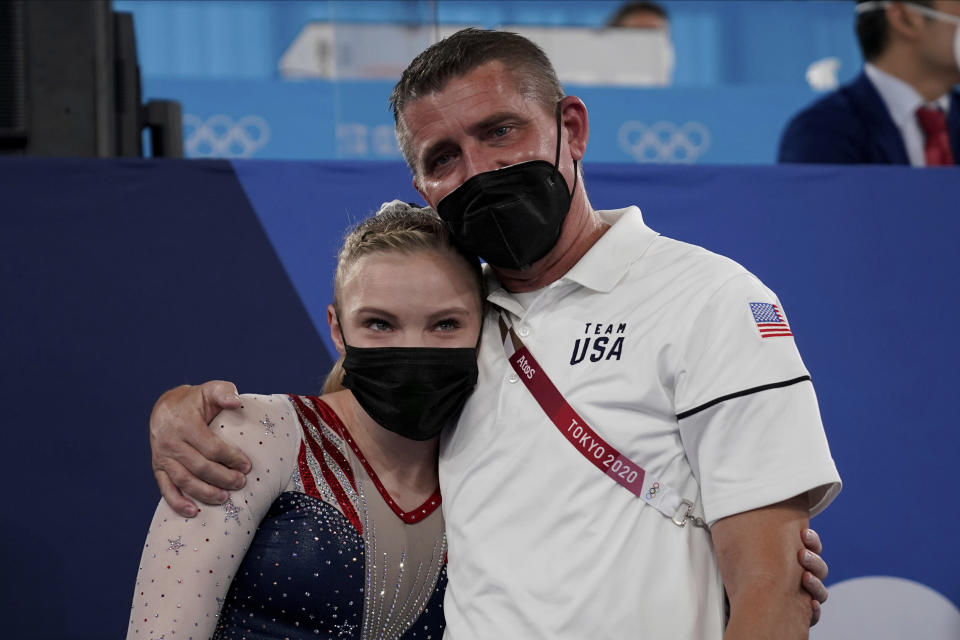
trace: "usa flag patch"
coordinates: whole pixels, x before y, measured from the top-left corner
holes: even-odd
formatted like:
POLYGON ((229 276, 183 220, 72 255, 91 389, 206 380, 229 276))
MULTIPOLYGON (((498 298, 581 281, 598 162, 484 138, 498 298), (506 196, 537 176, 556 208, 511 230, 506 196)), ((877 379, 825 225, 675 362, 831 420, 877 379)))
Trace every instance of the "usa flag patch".
POLYGON ((793 335, 789 327, 783 314, 777 305, 769 303, 751 302, 749 304, 757 327, 762 338, 789 336, 793 335))

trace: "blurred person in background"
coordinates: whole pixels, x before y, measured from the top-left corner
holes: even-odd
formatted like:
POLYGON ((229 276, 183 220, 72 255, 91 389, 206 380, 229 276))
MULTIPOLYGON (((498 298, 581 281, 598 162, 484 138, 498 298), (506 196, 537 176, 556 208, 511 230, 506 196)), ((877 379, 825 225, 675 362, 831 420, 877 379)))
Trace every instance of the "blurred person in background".
MULTIPOLYGON (((450 552, 450 581, 444 603, 447 638, 606 638, 642 636, 698 640, 767 637, 804 639, 826 595, 821 580, 827 572, 818 557, 819 543, 807 528, 809 517, 826 507, 841 487, 829 450, 812 385, 775 295, 740 265, 697 247, 661 237, 645 225, 638 207, 599 212, 590 205, 580 167, 590 134, 587 110, 580 98, 565 95, 548 58, 531 41, 511 33, 465 29, 429 47, 406 68, 391 97, 399 145, 412 171, 414 186, 445 222, 458 245, 487 261, 490 288, 477 387, 454 428, 446 430, 440 446, 440 479, 450 552), (724 589, 730 598, 729 622, 725 616, 724 589)), ((238 448, 216 441, 205 424, 217 409, 237 403, 231 386, 209 384, 172 390, 159 400, 150 419, 155 472, 164 496, 182 516, 196 515, 196 506, 180 493, 222 503, 219 487, 242 487, 249 462, 238 448)))
POLYGON ((665 30, 669 29, 669 19, 667 11, 656 3, 647 1, 638 1, 636 2, 627 2, 616 11, 608 20, 606 27, 639 28, 646 29, 665 30))
POLYGON ((960 93, 955 89, 960 80, 960 1, 956 0, 860 0, 857 4, 856 34, 865 62, 864 70, 853 82, 820 99, 794 116, 782 133, 777 161, 784 163, 871 163, 912 165, 916 167, 954 165, 960 160, 960 93))
POLYGON ((659 58, 666 69, 662 86, 669 86, 672 82, 676 59, 676 54, 670 33, 669 17, 667 11, 657 3, 646 1, 626 2, 615 13, 611 15, 606 24, 606 28, 623 29, 639 29, 649 34, 656 34, 660 39, 658 44, 659 58))

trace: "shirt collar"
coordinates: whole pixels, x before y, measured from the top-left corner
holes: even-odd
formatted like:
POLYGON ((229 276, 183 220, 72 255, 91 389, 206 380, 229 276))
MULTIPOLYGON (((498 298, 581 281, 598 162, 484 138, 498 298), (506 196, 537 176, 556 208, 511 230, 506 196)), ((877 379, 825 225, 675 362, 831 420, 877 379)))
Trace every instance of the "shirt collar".
MULTIPOLYGON (((882 70, 870 63, 865 63, 864 71, 880 95, 893 121, 898 127, 902 127, 907 123, 913 121, 917 109, 927 103, 923 98, 911 85, 897 77, 882 70)), ((949 94, 945 94, 930 104, 938 107, 946 114, 949 107, 949 94)))
POLYGON ((623 209, 597 212, 602 222, 611 226, 609 230, 600 238, 563 278, 599 292, 610 292, 624 276, 632 264, 639 260, 650 244, 659 234, 645 225, 640 209, 634 205, 623 209))
MULTIPOLYGON (((603 223, 611 226, 607 231, 567 273, 550 287, 567 280, 602 293, 610 292, 624 276, 632 264, 639 260, 650 244, 659 234, 645 225, 639 208, 633 206, 622 209, 596 212, 603 223)), ((488 300, 501 307, 522 315, 523 309, 493 276, 492 270, 485 269, 488 280, 489 293, 488 300)))

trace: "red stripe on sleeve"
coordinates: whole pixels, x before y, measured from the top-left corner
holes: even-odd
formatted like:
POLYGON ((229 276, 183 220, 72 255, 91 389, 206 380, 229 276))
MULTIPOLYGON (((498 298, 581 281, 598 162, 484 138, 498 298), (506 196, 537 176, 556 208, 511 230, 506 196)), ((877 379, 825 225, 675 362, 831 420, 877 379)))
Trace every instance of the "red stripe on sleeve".
MULTIPOLYGON (((336 475, 325 462, 324 449, 316 440, 303 421, 304 417, 320 432, 319 424, 313 424, 309 409, 299 396, 289 396, 300 411, 298 411, 304 436, 304 441, 309 448, 320 470, 324 480, 335 496, 343 514, 359 533, 363 534, 363 525, 357 512, 336 475)), ((301 458, 297 460, 301 467, 301 475, 309 474, 313 483, 312 473, 307 462, 305 449, 301 447, 301 458)), ((353 474, 342 455, 349 474, 345 473, 346 478, 353 484, 353 474)), ((308 484, 304 483, 305 491, 308 484)), ((320 497, 319 493, 314 497, 320 497)), ((314 491, 316 487, 314 482, 314 491)))
POLYGON ((317 487, 312 473, 309 467, 306 455, 306 443, 302 441, 299 451, 298 458, 298 467, 302 484, 304 488, 304 493, 318 499, 323 500, 317 487))
POLYGON ((331 442, 324 436, 320 421, 331 427, 343 438, 342 426, 338 417, 327 405, 315 397, 305 397, 310 403, 305 402, 303 397, 291 396, 300 412, 317 431, 320 436, 323 449, 335 462, 346 477, 354 491, 358 490, 353 471, 346 458, 335 444, 331 442))
POLYGON ((357 512, 342 486, 331 469, 325 464, 322 449, 310 433, 306 433, 306 441, 317 461, 324 479, 327 484, 333 492, 337 500, 343 514, 354 526, 358 533, 363 533, 362 523, 357 512))

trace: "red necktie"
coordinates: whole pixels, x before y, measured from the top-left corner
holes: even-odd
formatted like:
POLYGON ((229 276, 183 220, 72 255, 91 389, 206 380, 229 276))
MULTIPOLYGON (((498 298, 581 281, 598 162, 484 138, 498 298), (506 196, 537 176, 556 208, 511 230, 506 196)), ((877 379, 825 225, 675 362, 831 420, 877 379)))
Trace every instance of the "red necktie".
POLYGON ((954 160, 950 146, 945 114, 939 109, 934 108, 920 107, 916 113, 917 120, 925 136, 925 158, 927 166, 935 166, 954 165, 954 160))

